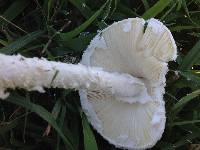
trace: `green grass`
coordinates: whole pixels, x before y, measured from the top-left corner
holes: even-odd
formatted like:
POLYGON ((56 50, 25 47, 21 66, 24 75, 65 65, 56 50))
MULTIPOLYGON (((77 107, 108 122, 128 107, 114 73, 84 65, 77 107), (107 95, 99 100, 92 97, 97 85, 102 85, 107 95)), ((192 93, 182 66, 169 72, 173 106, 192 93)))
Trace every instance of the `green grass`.
MULTIPOLYGON (((51 60, 67 61, 73 63, 79 61, 82 54, 85 49, 98 30, 102 29, 116 21, 131 17, 142 17, 146 19, 153 17, 161 20, 171 31, 178 47, 178 57, 177 62, 171 62, 169 66, 170 70, 167 76, 167 82, 165 98, 166 105, 167 119, 166 128, 162 138, 153 149, 178 150, 186 149, 192 143, 200 143, 200 99, 199 95, 200 83, 200 0, 106 0, 95 0, 95 6, 93 0, 8 0, 4 1, 0 1, 0 52, 8 54, 19 53, 28 57, 45 57, 51 60)), ((82 112, 80 105, 78 93, 70 90, 52 89, 48 89, 46 93, 42 94, 35 92, 28 92, 21 90, 12 91, 10 97, 4 101, 0 101, 0 149, 9 149, 32 150, 42 149, 55 150, 63 150, 68 149, 72 150, 85 149, 113 150, 117 149, 104 140, 99 134, 92 130, 88 123, 87 119, 82 112)))

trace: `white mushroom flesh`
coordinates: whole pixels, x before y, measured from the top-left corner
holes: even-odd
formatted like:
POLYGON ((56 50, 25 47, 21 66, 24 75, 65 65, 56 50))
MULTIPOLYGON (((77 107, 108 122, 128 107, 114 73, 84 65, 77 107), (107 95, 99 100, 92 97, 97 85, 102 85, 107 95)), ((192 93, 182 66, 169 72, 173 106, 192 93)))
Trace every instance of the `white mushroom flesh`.
MULTIPOLYGON (((143 100, 145 95, 136 97, 138 100, 131 99, 137 103, 127 103, 122 100, 115 100, 122 98, 110 95, 105 91, 101 89, 94 89, 89 91, 83 90, 80 91, 81 104, 91 123, 96 130, 106 139, 117 147, 132 149, 144 149, 152 147, 161 137, 165 127, 165 123, 166 119, 165 114, 165 110, 163 98, 165 82, 166 82, 165 76, 168 70, 167 63, 168 61, 175 60, 176 56, 176 46, 173 38, 169 30, 162 23, 155 19, 151 19, 147 21, 148 25, 144 33, 144 27, 145 21, 140 18, 131 18, 115 23, 102 31, 93 39, 83 55, 81 63, 88 66, 101 67, 110 72, 114 72, 127 73, 135 77, 139 78, 144 82, 148 92, 147 95, 153 99, 143 104, 138 102, 143 100), (104 43, 106 43, 106 47, 102 48, 98 45, 96 47, 96 43, 100 44, 102 42, 97 42, 96 39, 104 39, 104 43)), ((121 87, 122 91, 127 86, 125 85, 121 87)))
POLYGON ((89 90, 97 88, 102 89, 106 91, 115 97, 121 97, 118 100, 126 101, 130 103, 136 102, 138 96, 146 96, 146 98, 140 102, 144 103, 151 99, 148 97, 147 90, 142 80, 139 79, 127 74, 121 73, 112 73, 104 71, 101 68, 85 66, 81 64, 76 65, 63 63, 59 62, 49 61, 45 59, 33 58, 26 58, 20 55, 14 56, 8 56, 0 53, 0 98, 5 98, 8 96, 7 89, 23 88, 29 91, 34 91, 45 92, 43 88, 57 88, 55 87, 68 89, 70 88, 78 90, 81 89, 85 89, 89 90), (120 88, 125 85, 127 86, 122 89, 120 88), (136 98, 133 101, 132 98, 136 98))

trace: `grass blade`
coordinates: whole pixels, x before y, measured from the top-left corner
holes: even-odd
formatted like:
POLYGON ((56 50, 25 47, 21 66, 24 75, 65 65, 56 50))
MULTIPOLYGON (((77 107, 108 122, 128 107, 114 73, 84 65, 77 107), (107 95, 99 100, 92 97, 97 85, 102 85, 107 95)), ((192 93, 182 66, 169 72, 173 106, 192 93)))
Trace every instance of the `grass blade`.
POLYGON ((85 117, 84 113, 81 114, 82 120, 83 131, 84 137, 84 142, 85 150, 98 150, 97 144, 95 138, 91 129, 87 120, 86 115, 85 117))
POLYGON ((20 120, 13 120, 15 121, 5 122, 1 122, 0 129, 0 135, 2 135, 7 132, 14 128, 18 125, 18 121, 20 120))
POLYGON ((47 17, 48 19, 46 20, 49 20, 50 16, 51 15, 53 10, 54 0, 49 0, 48 3, 48 13, 47 17))
POLYGON ((127 7, 122 3, 119 2, 117 6, 117 10, 121 13, 131 17, 137 17, 135 16, 139 17, 139 15, 134 11, 128 7, 127 7))
POLYGON ((170 31, 173 32, 179 32, 183 30, 188 30, 195 29, 199 29, 200 27, 200 26, 173 26, 175 27, 170 27, 170 31))
POLYGON ((53 108, 52 113, 51 113, 54 118, 57 119, 61 110, 61 108, 62 106, 60 101, 58 100, 57 100, 53 108))
POLYGON ((177 125, 175 126, 185 125, 189 124, 200 123, 200 120, 194 120, 190 121, 187 121, 175 122, 171 124, 174 126, 177 125))
POLYGON ((73 38, 86 29, 97 17, 101 14, 107 3, 107 1, 99 10, 94 13, 94 15, 93 15, 86 21, 81 25, 73 30, 69 32, 65 33, 60 33, 59 35, 62 40, 66 40, 66 41, 73 38))
POLYGON ((199 61, 200 57, 200 39, 195 45, 188 53, 184 58, 182 62, 179 67, 180 70, 187 70, 191 69, 192 66, 199 61))
POLYGON ((108 3, 105 8, 103 12, 101 18, 102 16, 102 21, 105 21, 108 16, 109 16, 111 9, 112 0, 108 0, 108 3))
POLYGON ((161 12, 169 5, 171 0, 159 0, 156 4, 146 11, 142 16, 144 19, 148 19, 154 17, 161 12))
POLYGON ((9 43, 8 42, 1 39, 0 40, 0 44, 4 46, 5 46, 9 43))
POLYGON ((84 48, 85 50, 88 44, 89 44, 91 40, 95 35, 96 34, 87 34, 89 35, 80 36, 76 38, 71 39, 67 41, 59 41, 57 41, 61 43, 62 42, 62 45, 65 47, 63 48, 65 51, 69 51, 66 49, 69 49, 73 51, 74 52, 80 52, 84 50, 84 48), (80 44, 77 44, 78 43, 80 44))
POLYGON ((174 147, 176 147, 177 148, 189 143, 189 141, 190 141, 200 136, 196 133, 191 133, 193 134, 186 134, 188 135, 181 137, 183 138, 178 141, 179 142, 174 143, 174 147))
MULTIPOLYGON (((11 21, 17 17, 28 5, 29 3, 29 1, 25 0, 17 0, 13 2, 11 6, 10 4, 10 7, 3 13, 3 17, 10 21, 11 21)), ((8 22, 7 22, 1 18, 0 19, 0 26, 4 25, 4 26, 8 24, 8 22)))
POLYGON ((58 124, 50 112, 49 112, 41 106, 35 104, 29 101, 27 101, 22 97, 18 95, 14 95, 16 96, 10 96, 6 101, 10 102, 17 105, 25 108, 30 110, 30 111, 34 112, 46 121, 56 130, 59 135, 63 140, 64 143, 67 144, 69 149, 71 150, 75 150, 73 146, 69 140, 68 139, 63 133, 61 128, 60 128, 58 124))
POLYGON ((87 5, 86 6, 85 0, 69 0, 69 2, 75 6, 77 8, 78 8, 80 12, 81 12, 84 17, 88 19, 89 17, 90 16, 91 16, 93 12, 92 11, 87 5))
POLYGON ((160 19, 160 20, 164 20, 167 16, 168 15, 170 14, 177 4, 178 3, 174 3, 171 7, 171 8, 168 9, 165 13, 160 19))
MULTIPOLYGON (((61 107, 61 111, 59 117, 60 118, 57 118, 59 126, 60 126, 62 130, 63 128, 66 114, 66 105, 62 105, 61 107)), ((60 137, 58 134, 57 141, 57 147, 56 145, 57 150, 61 149, 59 148, 60 146, 60 137)), ((62 101, 58 100, 60 103, 61 105, 61 102, 62 101)))
POLYGON ((1 53, 10 54, 16 52, 21 48, 22 48, 39 37, 45 32, 41 31, 36 31, 34 32, 33 32, 22 37, 13 42, 5 47, 1 48, 0 51, 1 53))
POLYGON ((200 95, 200 90, 197 90, 187 95, 182 98, 172 107, 172 111, 175 112, 179 111, 189 102, 195 98, 200 95))
POLYGON ((186 78, 186 79, 190 81, 190 80, 199 85, 200 85, 200 75, 198 75, 195 71, 191 70, 189 71, 180 71, 180 74, 186 78))
POLYGON ((149 5, 147 0, 141 0, 144 6, 145 10, 148 10, 149 9, 149 5))

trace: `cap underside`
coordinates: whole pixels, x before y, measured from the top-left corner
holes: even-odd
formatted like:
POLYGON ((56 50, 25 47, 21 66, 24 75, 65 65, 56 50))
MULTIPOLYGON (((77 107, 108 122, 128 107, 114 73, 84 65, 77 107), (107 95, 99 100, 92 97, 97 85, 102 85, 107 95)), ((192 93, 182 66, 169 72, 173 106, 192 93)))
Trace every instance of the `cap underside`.
POLYGON ((144 104, 136 103, 131 104, 116 100, 116 98, 102 89, 93 89, 92 91, 82 90, 79 91, 82 106, 91 124, 102 136, 117 147, 121 147, 131 149, 144 149, 152 147, 161 137, 165 127, 165 110, 163 97, 165 82, 165 76, 167 72, 167 62, 176 58, 176 46, 170 31, 160 22, 154 19, 148 20, 148 24, 144 33, 144 27, 145 21, 140 18, 134 18, 130 19, 127 19, 113 24, 99 33, 92 41, 83 55, 81 63, 88 66, 102 67, 105 71, 127 73, 143 80, 147 88, 149 94, 154 100, 144 104))

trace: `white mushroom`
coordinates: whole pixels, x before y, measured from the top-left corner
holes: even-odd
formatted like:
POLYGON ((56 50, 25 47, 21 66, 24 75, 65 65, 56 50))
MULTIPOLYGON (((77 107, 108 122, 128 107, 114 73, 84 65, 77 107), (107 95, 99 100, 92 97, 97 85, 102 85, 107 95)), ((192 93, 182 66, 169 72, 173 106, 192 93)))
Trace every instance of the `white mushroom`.
POLYGON ((167 72, 167 62, 176 58, 176 45, 170 32, 162 23, 154 19, 149 19, 147 27, 144 33, 145 20, 138 18, 128 19, 115 23, 102 31, 93 39, 84 54, 81 62, 82 64, 75 65, 58 62, 48 61, 46 59, 30 58, 25 58, 20 55, 14 56, 7 56, 0 53, 0 98, 5 99, 9 94, 5 91, 8 89, 22 88, 30 91, 35 90, 40 92, 44 92, 44 88, 58 87, 59 88, 73 88, 79 91, 82 106, 89 120, 93 126, 103 137, 116 146, 131 149, 144 149, 152 147, 161 137, 165 127, 165 110, 163 97, 165 82, 165 76, 167 72))
MULTIPOLYGON (((152 100, 148 101, 143 104, 137 102, 142 101, 143 97, 137 97, 136 103, 132 103, 132 104, 117 100, 119 97, 114 97, 108 94, 103 89, 83 90, 80 91, 81 104, 91 123, 96 130, 106 139, 117 147, 132 149, 144 149, 152 147, 161 137, 165 127, 165 121, 166 121, 163 97, 165 82, 165 76, 168 69, 167 62, 176 59, 177 52, 175 42, 169 30, 162 23, 155 19, 151 19, 147 21, 147 26, 145 31, 145 21, 140 18, 131 18, 113 24, 99 33, 91 42, 84 54, 81 63, 88 66, 102 67, 109 72, 127 73, 135 77, 140 78, 144 83, 152 100)), ((125 85, 121 86, 121 90, 127 89, 125 85)))

